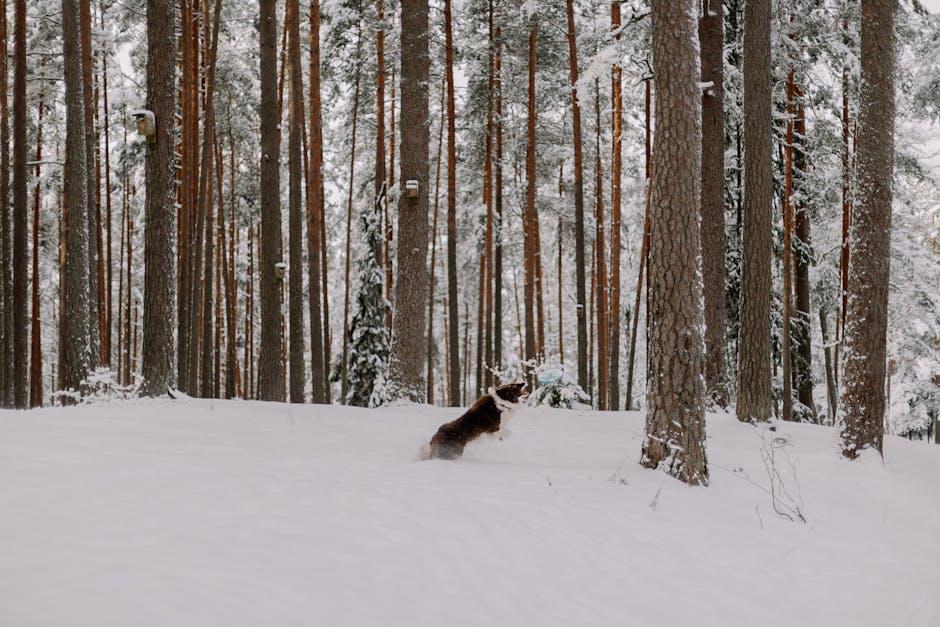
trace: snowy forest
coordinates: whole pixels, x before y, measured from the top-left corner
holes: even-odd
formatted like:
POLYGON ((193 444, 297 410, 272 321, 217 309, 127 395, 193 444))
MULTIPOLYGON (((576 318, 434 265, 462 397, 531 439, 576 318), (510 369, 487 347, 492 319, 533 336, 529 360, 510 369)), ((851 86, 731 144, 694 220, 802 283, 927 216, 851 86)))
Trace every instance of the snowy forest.
POLYGON ((9 408, 72 403, 92 398, 167 395, 379 406, 401 398, 453 406, 466 405, 495 383, 524 376, 547 404, 673 411, 672 404, 737 409, 738 418, 840 424, 874 411, 878 432, 932 439, 940 405, 940 267, 936 125, 940 116, 940 19, 914 0, 881 3, 846 0, 660 2, 641 2, 466 0, 417 1, 355 0, 228 2, 221 0, 16 0, 0 14, 5 66, 0 74, 0 197, 2 201, 2 399, 9 408), (669 371, 686 380, 659 384, 669 371), (684 5, 699 11, 693 24, 684 5))
POLYGON ((733 627, 938 626, 940 423, 940 0, 0 0, 0 624, 13 626, 396 625, 418 626, 657 625, 733 627))

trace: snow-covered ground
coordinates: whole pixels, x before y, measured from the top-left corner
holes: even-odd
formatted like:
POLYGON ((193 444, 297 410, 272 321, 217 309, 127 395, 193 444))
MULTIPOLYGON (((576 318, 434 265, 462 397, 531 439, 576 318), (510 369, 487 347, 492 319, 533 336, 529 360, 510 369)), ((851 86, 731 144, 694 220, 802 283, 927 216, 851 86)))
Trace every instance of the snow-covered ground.
POLYGON ((415 462, 419 447, 453 411, 414 405, 378 410, 218 401, 144 401, 80 408, 0 413, 0 626, 295 626, 607 626, 940 626, 937 573, 940 557, 940 447, 887 438, 885 464, 873 457, 854 464, 839 459, 832 430, 806 425, 747 426, 726 415, 709 417, 708 449, 712 486, 693 489, 637 464, 643 428, 640 414, 527 410, 517 415, 508 441, 475 443, 460 462, 415 462), (779 510, 805 516, 805 525, 775 514, 769 467, 779 510))

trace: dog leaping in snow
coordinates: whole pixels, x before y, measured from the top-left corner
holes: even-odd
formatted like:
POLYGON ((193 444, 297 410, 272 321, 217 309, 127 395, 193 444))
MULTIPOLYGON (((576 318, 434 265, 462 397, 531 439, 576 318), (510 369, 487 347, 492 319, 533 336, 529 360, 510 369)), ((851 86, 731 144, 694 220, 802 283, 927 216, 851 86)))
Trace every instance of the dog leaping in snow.
POLYGON ((487 394, 481 397, 461 416, 455 420, 441 426, 429 442, 423 446, 420 455, 422 461, 436 458, 451 460, 459 458, 462 454, 466 445, 484 435, 488 435, 504 439, 510 435, 506 425, 517 409, 521 407, 528 394, 525 382, 517 382, 490 388, 487 394))

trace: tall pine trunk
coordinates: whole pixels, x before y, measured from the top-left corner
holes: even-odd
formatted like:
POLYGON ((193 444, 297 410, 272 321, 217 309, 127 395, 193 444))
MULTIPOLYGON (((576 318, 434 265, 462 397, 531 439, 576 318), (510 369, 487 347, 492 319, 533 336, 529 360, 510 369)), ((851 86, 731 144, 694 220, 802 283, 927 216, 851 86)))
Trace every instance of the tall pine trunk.
POLYGON ((885 409, 886 343, 890 265, 890 249, 895 112, 895 15, 897 8, 896 0, 861 0, 861 69, 857 158, 858 183, 851 225, 848 307, 846 319, 846 349, 840 410, 843 418, 842 441, 843 455, 853 460, 865 447, 882 451, 885 409))
POLYGON ((153 112, 157 127, 156 141, 147 145, 147 180, 146 225, 144 231, 144 327, 141 393, 150 396, 158 396, 166 393, 175 384, 176 344, 172 334, 176 314, 176 282, 167 278, 176 275, 176 258, 172 241, 176 234, 176 116, 176 54, 176 3, 171 0, 147 0, 147 49, 152 52, 147 58, 147 105, 153 112))
MULTIPOLYGON (((348 346, 350 331, 349 323, 350 297, 351 241, 352 218, 354 191, 358 121, 362 59, 361 54, 362 36, 361 31, 357 33, 356 64, 352 110, 352 121, 351 144, 349 167, 349 175, 346 210, 345 272, 344 291, 343 338, 341 361, 341 399, 346 403, 348 388, 348 346)), ((357 30, 361 27, 357 25, 357 30)))
POLYGON ((494 56, 493 63, 494 105, 494 178, 493 183, 494 205, 494 217, 493 288, 493 365, 499 373, 502 369, 502 338, 503 328, 502 324, 503 308, 502 292, 503 288, 503 245, 502 241, 503 217, 503 137, 502 104, 502 79, 501 28, 497 20, 494 33, 494 56))
MULTIPOLYGON (((811 224, 808 208, 804 200, 800 197, 795 200, 795 231, 798 247, 794 254, 795 263, 796 309, 798 320, 795 337, 798 358, 794 367, 795 383, 799 401, 812 418, 817 418, 813 392, 811 324, 810 281, 809 270, 812 259, 811 242, 811 224)), ((801 178, 807 170, 807 160, 805 140, 806 134, 806 117, 802 90, 796 85, 796 115, 794 123, 795 134, 794 143, 794 171, 801 178)))
POLYGON ((282 303, 283 283, 277 264, 282 263, 282 240, 279 174, 280 166, 280 135, 277 86, 277 27, 276 0, 260 0, 260 19, 261 141, 261 177, 260 188, 261 222, 260 288, 261 296, 261 338, 258 365, 258 395, 261 400, 285 401, 285 385, 283 368, 284 350, 281 332, 283 322, 282 303))
POLYGON ((587 319, 585 251, 582 133, 581 107, 578 98, 577 86, 578 78, 578 66, 574 8, 573 0, 567 0, 566 6, 567 20, 567 33, 569 57, 569 75, 572 105, 572 115, 574 162, 575 226, 575 253, 576 275, 577 317, 578 382, 582 389, 587 388, 588 383, 587 378, 587 319))
MULTIPOLYGON (((0 0, 0 241, 0 261, 2 265, 0 272, 0 293, 2 293, 2 314, 0 314, 0 334, 2 338, 0 357, 0 405, 8 407, 13 405, 13 329, 12 262, 11 234, 12 229, 10 209, 10 149, 9 126, 9 85, 7 7, 6 0, 0 0)), ((20 5, 17 1, 16 6, 18 11, 20 5)))
POLYGON ((456 135, 453 32, 451 0, 444 0, 446 86, 447 96, 447 258, 448 343, 449 405, 455 407, 460 405, 461 397, 458 303, 456 189, 456 135))
POLYGON ((424 359, 425 305, 428 287, 427 265, 429 197, 429 74, 430 70, 428 0, 412 0, 401 5, 401 160, 397 257, 398 277, 396 282, 389 378, 392 396, 421 400, 425 391, 423 372, 424 359), (409 181, 417 184, 416 194, 408 191, 409 181))
MULTIPOLYGON (((622 69, 618 63, 612 67, 611 87, 612 107, 611 207, 610 238, 610 275, 609 308, 606 341, 608 377, 608 396, 605 407, 612 410, 619 410, 620 384, 619 364, 620 360, 621 289, 621 260, 622 152, 623 116, 622 69)), ((616 41, 620 39, 621 19, 621 8, 619 2, 611 2, 611 26, 616 41)))
POLYGON ((288 61, 290 76, 289 125, 289 343, 289 378, 290 402, 301 403, 305 400, 304 324, 303 266, 303 209, 302 138, 303 92, 300 41, 300 8, 298 0, 288 0, 288 61))
POLYGON ((595 233, 594 256, 594 281, 596 317, 597 347, 596 351, 597 361, 596 376, 598 393, 597 408, 603 410, 608 408, 609 394, 608 382, 610 378, 609 361, 610 352, 608 344, 610 336, 608 324, 610 318, 608 310, 609 299, 608 290, 609 285, 607 268, 603 174, 603 164, 601 156, 601 111, 600 90, 598 81, 595 93, 595 127, 596 141, 595 164, 595 233))
POLYGON ((701 222, 702 266, 706 330, 705 335, 706 357, 705 367, 706 387, 710 400, 720 407, 725 407, 729 399, 725 376, 725 240, 724 217, 725 201, 724 184, 725 176, 724 85, 723 78, 724 52, 723 4, 718 0, 705 0, 704 13, 699 22, 699 37, 701 45, 701 60, 702 82, 708 86, 704 88, 702 99, 701 222))
POLYGON ((538 227, 536 208, 537 174, 536 169, 536 143, 537 121, 536 88, 537 48, 538 24, 534 15, 529 16, 528 55, 527 139, 526 144, 526 193, 523 220, 524 260, 524 299, 525 337, 524 354, 530 389, 535 385, 531 371, 537 356, 536 323, 535 319, 536 259, 536 234, 538 227))
POLYGON ((738 347, 738 395, 736 409, 738 419, 747 422, 769 420, 771 413, 770 328, 771 302, 771 219, 773 200, 771 116, 771 0, 749 0, 745 8, 744 45, 744 121, 746 165, 745 169, 743 245, 738 347))
MULTIPOLYGON (((12 359, 13 403, 16 408, 27 408, 29 401, 28 378, 28 292, 27 287, 29 258, 28 243, 27 137, 26 102, 26 0, 16 0, 15 9, 14 79, 13 102, 13 180, 12 301, 12 359)), ((81 71, 79 46, 66 51, 65 73, 68 79, 78 79, 78 95, 81 96, 81 71), (69 50, 77 56, 78 64, 68 57, 69 50), (68 77, 69 71, 77 72, 76 76, 68 77)), ((70 162, 76 169, 68 177, 85 176, 85 158, 77 161, 74 153, 70 162)), ((67 24, 63 14, 63 31, 78 26, 77 6, 72 8, 73 2, 63 1, 63 10, 75 8, 75 24, 67 24)), ((73 133, 84 133, 84 117, 77 125, 72 119, 73 133)), ((85 361, 75 361, 74 374, 85 373, 85 361)), ((74 208, 86 219, 85 206, 87 199, 74 208)), ((77 113, 83 117, 82 100, 70 102, 77 108, 77 113)), ((82 274, 84 286, 87 290, 87 274, 82 274)), ((75 311, 86 314, 83 322, 88 322, 87 310, 75 311)), ((87 247, 81 260, 87 264, 87 247)), ((74 41, 67 44, 78 43, 78 33, 76 29, 74 41)), ((84 153, 84 136, 79 144, 84 153)), ((87 347, 83 345, 73 349, 79 351, 87 347)), ((81 255, 82 251, 76 250, 75 255, 81 255)), ((80 231, 87 234, 84 225, 80 231)), ((85 194, 85 185, 80 190, 85 194)))
MULTIPOLYGON (((66 221, 65 264, 63 290, 63 309, 61 321, 60 389, 78 392, 92 364, 93 356, 90 343, 88 273, 88 219, 84 105, 82 86, 82 67, 78 0, 62 0, 63 52, 65 84, 66 119, 66 156, 64 190, 66 221)), ((21 133, 25 134, 25 114, 19 125, 17 114, 26 112, 17 108, 18 95, 15 86, 14 105, 14 199, 17 195, 17 177, 22 176, 25 190, 25 155, 22 156, 22 175, 16 166, 19 161, 16 136, 21 133)), ((17 5, 17 54, 20 54, 20 32, 25 36, 25 0, 18 0, 17 5)), ((17 83, 25 77, 25 55, 23 53, 23 77, 17 72, 17 83)), ((21 278, 25 292, 25 267, 21 278)), ((20 391, 17 386, 17 406, 21 406, 19 401, 20 391)), ((20 70, 20 59, 16 58, 17 70, 20 70)), ((23 354, 27 351, 24 340, 23 354)), ((25 41, 21 51, 25 53, 25 41)), ((23 381, 27 372, 23 369, 23 381)))
POLYGON ((40 214, 41 204, 40 165, 42 160, 43 124, 44 105, 42 92, 40 91, 38 106, 36 135, 35 168, 36 178, 33 201, 32 262, 32 277, 31 296, 32 300, 31 321, 30 387, 30 407, 40 407, 43 403, 42 359, 41 330, 40 279, 39 253, 40 247, 40 214))
POLYGON ((103 363, 100 340, 103 323, 100 306, 100 275, 98 243, 100 239, 99 232, 98 206, 96 202, 95 185, 94 157, 96 141, 93 117, 95 110, 92 87, 93 66, 91 32, 91 0, 79 0, 82 80, 84 111, 84 124, 86 159, 86 196, 88 232, 88 245, 89 335, 94 365, 99 365, 103 363))
POLYGON ((670 474, 690 485, 707 485, 709 476, 705 451, 704 380, 704 354, 699 203, 700 199, 701 109, 699 53, 695 19, 697 6, 694 0, 652 0, 653 58, 656 86, 655 168, 653 173, 651 213, 652 229, 649 269, 649 339, 648 409, 642 463, 649 468, 663 467, 670 474))
POLYGON ((320 83, 320 28, 319 1, 315 0, 310 6, 310 67, 309 72, 310 88, 310 116, 309 167, 307 173, 307 208, 309 307, 311 334, 311 367, 312 401, 316 403, 325 403, 329 400, 327 375, 328 361, 328 318, 325 301, 321 302, 321 296, 325 291, 326 278, 325 269, 321 271, 320 263, 321 255, 325 261, 325 242, 321 237, 324 206, 322 127, 320 83))

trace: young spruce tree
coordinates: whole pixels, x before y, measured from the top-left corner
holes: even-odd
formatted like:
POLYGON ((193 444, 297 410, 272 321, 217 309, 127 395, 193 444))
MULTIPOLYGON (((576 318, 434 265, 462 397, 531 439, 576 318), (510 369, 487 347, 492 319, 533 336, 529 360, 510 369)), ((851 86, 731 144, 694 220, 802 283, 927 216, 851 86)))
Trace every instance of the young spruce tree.
POLYGON ((377 259, 383 236, 377 204, 375 212, 366 208, 359 217, 360 228, 364 249, 357 262, 359 286, 356 298, 356 309, 351 322, 349 334, 350 340, 347 403, 354 406, 375 407, 385 403, 385 384, 389 361, 389 336, 386 324, 386 318, 390 306, 384 295, 384 273, 377 259))

